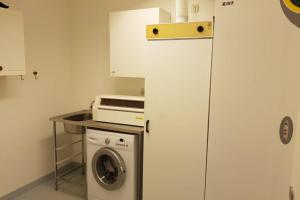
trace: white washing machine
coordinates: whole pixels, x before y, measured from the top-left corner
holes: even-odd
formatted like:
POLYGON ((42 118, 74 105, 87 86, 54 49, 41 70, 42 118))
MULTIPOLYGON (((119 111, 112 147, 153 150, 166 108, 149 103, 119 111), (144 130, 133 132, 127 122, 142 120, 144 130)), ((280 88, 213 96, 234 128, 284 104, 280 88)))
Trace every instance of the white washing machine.
POLYGON ((138 176, 138 164, 137 160, 138 142, 137 136, 104 131, 101 130, 87 129, 87 174, 88 200, 137 200, 138 194, 137 188, 138 176))

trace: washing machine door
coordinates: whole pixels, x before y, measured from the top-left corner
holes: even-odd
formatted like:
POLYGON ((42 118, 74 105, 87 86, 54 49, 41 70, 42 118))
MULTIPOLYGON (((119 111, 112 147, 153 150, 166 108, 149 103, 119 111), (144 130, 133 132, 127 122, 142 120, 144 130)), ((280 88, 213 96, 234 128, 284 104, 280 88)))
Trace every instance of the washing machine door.
POLYGON ((94 177, 100 186, 107 190, 116 190, 120 188, 123 184, 126 178, 126 168, 124 160, 122 158, 119 153, 114 150, 110 148, 105 147, 98 150, 95 154, 92 161, 92 169, 94 177))

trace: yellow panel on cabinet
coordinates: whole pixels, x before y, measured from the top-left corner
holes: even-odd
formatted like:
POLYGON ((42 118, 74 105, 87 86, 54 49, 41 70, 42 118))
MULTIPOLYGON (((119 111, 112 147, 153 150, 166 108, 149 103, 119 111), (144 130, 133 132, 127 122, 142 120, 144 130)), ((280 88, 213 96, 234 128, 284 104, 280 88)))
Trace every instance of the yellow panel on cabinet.
POLYGON ((192 23, 186 23, 170 24, 166 24, 148 25, 147 27, 147 31, 146 35, 148 40, 155 40, 176 39, 191 39, 208 38, 212 38, 213 36, 213 23, 211 22, 194 22, 192 23))

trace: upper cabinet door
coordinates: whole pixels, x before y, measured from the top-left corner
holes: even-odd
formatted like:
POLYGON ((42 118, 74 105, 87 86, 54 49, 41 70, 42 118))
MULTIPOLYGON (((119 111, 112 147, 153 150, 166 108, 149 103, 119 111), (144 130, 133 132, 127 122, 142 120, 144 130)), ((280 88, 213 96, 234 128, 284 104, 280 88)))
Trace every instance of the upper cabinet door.
POLYGON ((25 57, 24 36, 24 30, 23 17, 21 13, 19 12, 8 10, 0 9, 0 67, 0 76, 7 75, 25 75, 25 57))
POLYGON ((110 68, 111 76, 116 77, 124 77, 145 78, 145 63, 147 59, 146 50, 147 45, 146 34, 146 25, 153 24, 165 23, 169 23, 171 19, 170 14, 158 8, 154 8, 150 9, 134 10, 127 11, 115 12, 110 14, 110 68))

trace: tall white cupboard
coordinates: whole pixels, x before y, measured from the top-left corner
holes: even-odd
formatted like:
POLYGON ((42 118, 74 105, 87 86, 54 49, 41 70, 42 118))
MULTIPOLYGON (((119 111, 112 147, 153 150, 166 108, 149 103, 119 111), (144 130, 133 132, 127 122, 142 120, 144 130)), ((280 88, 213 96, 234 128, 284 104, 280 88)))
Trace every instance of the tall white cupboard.
POLYGON ((295 142, 299 135, 299 129, 300 77, 299 55, 300 49, 300 29, 288 20, 281 7, 280 0, 268 0, 234 1, 231 5, 224 5, 224 1, 216 0, 216 15, 212 79, 212 87, 208 155, 207 181, 206 200, 292 200, 289 195, 290 187, 294 187, 296 200, 300 194, 299 182, 299 151, 294 151, 294 145, 299 146, 299 141, 295 142), (294 122, 294 136, 290 144, 282 144, 279 135, 280 121, 286 116, 290 116, 294 122), (292 174, 294 156, 298 162, 292 174))
POLYGON ((148 125, 149 133, 145 133, 144 138, 144 153, 143 200, 181 200, 185 199, 194 200, 204 200, 206 161, 207 135, 209 100, 209 94, 211 63, 212 39, 195 39, 193 40, 174 40, 152 41, 148 41, 148 58, 146 68, 145 91, 145 119, 148 125))
POLYGON ((24 26, 22 13, 15 11, 0 8, 0 76, 13 75, 25 75, 25 59, 24 30, 24 26))
POLYGON ((116 12, 110 13, 110 72, 111 76, 116 77, 120 77, 145 78, 145 62, 147 62, 148 57, 146 53, 147 46, 146 31, 146 25, 153 24, 166 23, 170 23, 171 17, 170 13, 167 12, 162 9, 158 8, 149 8, 151 9, 146 9, 123 11, 116 12))

